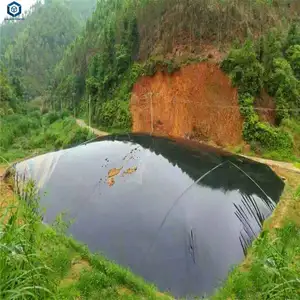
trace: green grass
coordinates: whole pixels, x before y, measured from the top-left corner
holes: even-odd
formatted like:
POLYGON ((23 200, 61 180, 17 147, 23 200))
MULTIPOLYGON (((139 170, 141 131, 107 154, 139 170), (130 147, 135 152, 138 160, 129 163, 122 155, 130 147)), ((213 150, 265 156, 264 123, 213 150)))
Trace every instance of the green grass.
MULTIPOLYGON (((300 185, 297 190, 293 189, 293 194, 292 199, 287 196, 282 201, 286 201, 287 205, 283 223, 279 226, 266 226, 258 238, 253 244, 249 251, 245 265, 236 267, 226 281, 221 289, 217 291, 215 295, 210 298, 214 300, 233 299, 251 300, 254 299, 270 299, 275 300, 296 299, 300 299, 300 216, 299 212, 300 206, 300 185)), ((288 185, 287 189, 292 189, 288 185)))
POLYGON ((154 286, 147 283, 141 278, 132 274, 129 269, 123 268, 109 261, 99 254, 91 254, 87 247, 77 242, 65 233, 69 225, 63 221, 63 217, 59 216, 52 225, 44 225, 41 220, 39 202, 32 183, 27 183, 26 188, 26 197, 17 199, 14 206, 1 207, 0 238, 0 274, 1 278, 0 287, 0 299, 60 299, 123 299, 171 299, 168 295, 160 294, 154 286), (74 275, 77 265, 84 266, 74 275))
POLYGON ((75 119, 65 114, 60 114, 52 112, 42 115, 37 111, 25 114, 15 114, 3 117, 1 121, 1 128, 2 130, 0 140, 0 163, 5 163, 14 161, 26 157, 43 153, 50 151, 67 148, 81 143, 95 136, 86 129, 80 128, 76 123, 75 119))

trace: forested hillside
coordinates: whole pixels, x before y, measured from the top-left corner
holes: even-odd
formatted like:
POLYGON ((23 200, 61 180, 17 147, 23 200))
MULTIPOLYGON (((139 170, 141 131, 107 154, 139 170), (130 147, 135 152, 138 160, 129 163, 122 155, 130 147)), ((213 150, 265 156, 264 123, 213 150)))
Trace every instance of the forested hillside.
POLYGON ((23 15, 24 21, 15 22, 11 21, 4 22, 0 27, 1 42, 0 55, 1 60, 8 70, 8 75, 11 81, 19 85, 24 99, 30 99, 43 94, 51 88, 51 84, 54 66, 62 57, 66 46, 70 44, 80 32, 88 16, 92 13, 96 0, 85 1, 81 0, 57 1, 48 1, 44 4, 38 2, 32 6, 30 10, 23 15))
POLYGON ((86 28, 66 50, 63 58, 56 67, 50 103, 53 109, 66 108, 76 110, 77 114, 87 115, 91 109, 92 121, 99 126, 106 127, 131 128, 131 116, 129 110, 129 101, 133 85, 140 75, 153 75, 160 70, 172 73, 184 65, 206 60, 222 65, 222 69, 232 78, 233 85, 239 89, 239 100, 242 107, 241 114, 245 118, 243 134, 246 141, 253 144, 257 144, 271 151, 285 148, 287 157, 295 146, 292 135, 280 129, 261 122, 254 108, 255 98, 265 91, 276 101, 276 127, 280 125, 283 119, 298 118, 299 98, 299 21, 300 5, 298 1, 246 0, 210 0, 204 1, 188 0, 182 1, 172 0, 156 1, 152 0, 126 1, 114 0, 112 1, 98 1, 97 8, 92 17, 87 21, 86 28))

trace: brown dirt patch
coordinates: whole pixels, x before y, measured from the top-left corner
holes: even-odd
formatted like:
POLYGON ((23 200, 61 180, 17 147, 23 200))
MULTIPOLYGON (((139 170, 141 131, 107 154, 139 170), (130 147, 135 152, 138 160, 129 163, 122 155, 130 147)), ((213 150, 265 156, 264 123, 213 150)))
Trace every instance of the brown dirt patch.
POLYGON ((119 287, 118 290, 118 294, 121 296, 129 295, 133 295, 133 292, 127 288, 122 286, 123 287, 119 287))
POLYGON ((222 146, 239 144, 242 140, 242 130, 243 120, 239 111, 237 90, 231 86, 230 78, 223 73, 217 65, 212 63, 204 62, 183 67, 181 70, 170 75, 159 72, 152 77, 142 77, 134 86, 131 101, 131 109, 133 120, 133 132, 151 132, 170 136, 190 138, 197 140, 202 140, 209 139, 217 144, 222 146))
POLYGON ((79 280, 81 271, 86 270, 91 270, 92 268, 88 262, 82 259, 81 259, 77 261, 74 261, 68 274, 61 282, 60 285, 65 287, 79 280))
POLYGON ((15 197, 11 185, 6 182, 2 180, 0 180, 0 207, 1 211, 6 208, 6 207, 15 203, 15 197))
POLYGON ((0 181, 1 179, 2 178, 3 178, 6 171, 6 166, 0 165, 0 181))

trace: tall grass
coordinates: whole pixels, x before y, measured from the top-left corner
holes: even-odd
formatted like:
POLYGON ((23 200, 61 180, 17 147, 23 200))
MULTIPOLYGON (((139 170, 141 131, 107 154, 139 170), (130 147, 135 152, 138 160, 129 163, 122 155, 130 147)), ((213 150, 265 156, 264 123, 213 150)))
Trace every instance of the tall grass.
POLYGON ((45 274, 51 271, 44 262, 40 251, 37 250, 41 248, 41 240, 38 233, 40 229, 41 218, 37 211, 37 204, 33 186, 28 184, 26 191, 27 197, 19 201, 26 202, 26 210, 23 205, 10 206, 1 209, 0 236, 0 299, 45 299, 50 297, 53 293, 53 284, 45 274))

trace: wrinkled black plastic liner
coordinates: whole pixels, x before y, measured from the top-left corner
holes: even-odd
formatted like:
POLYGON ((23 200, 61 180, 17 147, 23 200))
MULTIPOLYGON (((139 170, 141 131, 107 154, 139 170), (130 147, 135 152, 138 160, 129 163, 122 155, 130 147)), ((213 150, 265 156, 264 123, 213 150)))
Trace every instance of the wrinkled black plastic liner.
MULTIPOLYGON (((107 257, 124 266, 130 267, 133 272, 156 284, 161 291, 169 291, 175 296, 183 296, 211 294, 226 277, 231 267, 241 261, 247 248, 260 231, 264 220, 271 214, 282 192, 284 185, 280 178, 267 166, 208 147, 192 143, 140 134, 104 137, 95 142, 62 151, 57 161, 52 164, 52 170, 40 191, 42 205, 47 208, 45 220, 50 223, 61 211, 67 211, 70 217, 76 219, 69 232, 77 239, 87 244, 92 251, 100 251, 107 257), (121 173, 115 177, 115 184, 110 187, 107 183, 107 176, 110 169, 122 167, 121 173), (131 174, 122 174, 129 168, 138 168, 131 174)), ((34 174, 35 158, 16 166, 18 172, 23 173, 25 165, 29 166, 26 171, 37 181, 48 172, 48 167, 34 174)))

